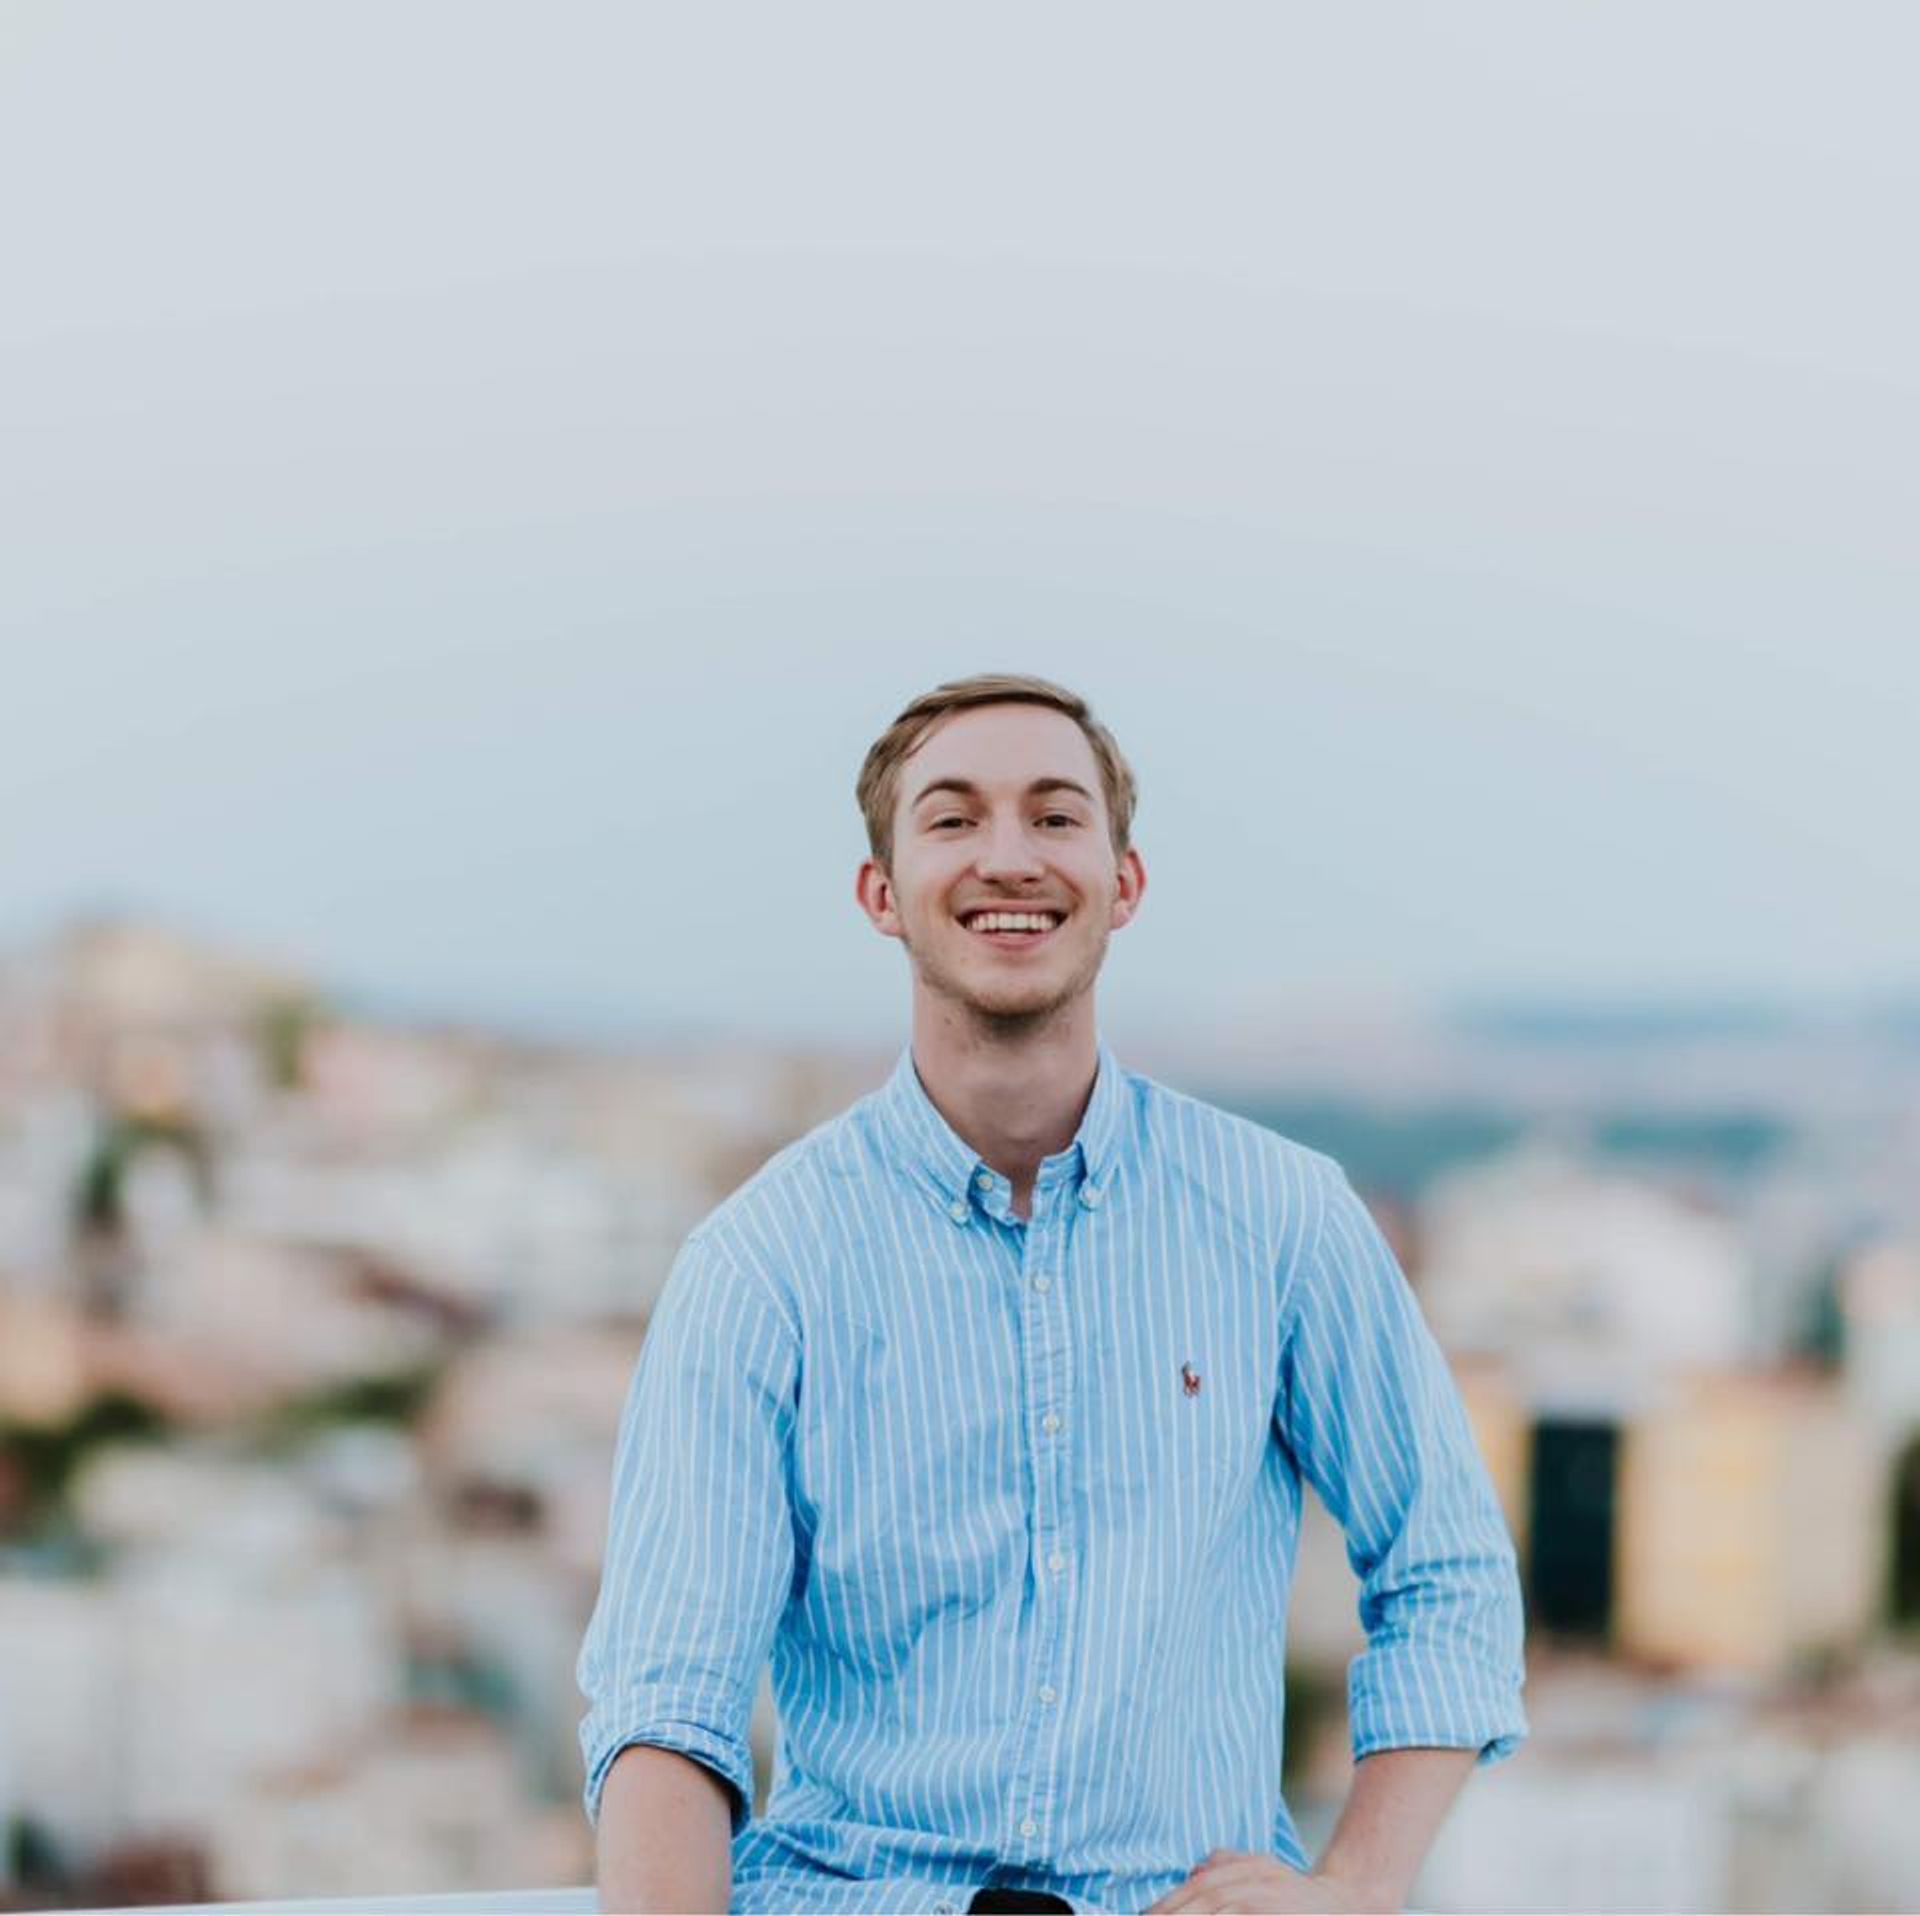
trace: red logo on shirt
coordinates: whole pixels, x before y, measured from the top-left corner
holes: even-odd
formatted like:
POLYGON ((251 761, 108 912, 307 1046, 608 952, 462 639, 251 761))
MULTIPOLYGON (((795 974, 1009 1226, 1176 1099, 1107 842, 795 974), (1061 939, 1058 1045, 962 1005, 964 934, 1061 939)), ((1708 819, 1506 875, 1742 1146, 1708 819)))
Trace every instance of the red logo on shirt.
POLYGON ((1190 1397, 1198 1395, 1201 1385, 1201 1376, 1190 1362, 1182 1364, 1181 1379, 1185 1394, 1190 1397))

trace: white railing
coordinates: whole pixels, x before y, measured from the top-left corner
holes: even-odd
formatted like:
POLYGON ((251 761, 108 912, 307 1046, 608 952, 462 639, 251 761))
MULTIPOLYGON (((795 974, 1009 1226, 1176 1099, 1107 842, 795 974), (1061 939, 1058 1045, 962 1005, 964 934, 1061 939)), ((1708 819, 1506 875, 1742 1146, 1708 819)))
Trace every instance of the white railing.
MULTIPOLYGON (((598 1897, 593 1887, 431 1894, 238 1902, 169 1907, 164 1916, 417 1916, 534 1916, 598 1916, 598 1897)), ((63 1916, 144 1916, 141 1910, 125 1909, 112 1911, 63 1912, 63 1916)))

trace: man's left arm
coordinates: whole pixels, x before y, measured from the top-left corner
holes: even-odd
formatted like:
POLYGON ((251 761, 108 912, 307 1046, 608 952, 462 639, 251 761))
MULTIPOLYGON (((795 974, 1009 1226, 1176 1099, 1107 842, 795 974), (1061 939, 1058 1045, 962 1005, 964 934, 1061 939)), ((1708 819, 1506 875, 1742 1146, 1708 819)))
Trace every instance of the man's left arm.
POLYGON ((1354 1773, 1348 1801, 1318 1867, 1304 1874, 1269 1856, 1217 1850, 1153 1910, 1157 1912, 1399 1910, 1456 1795, 1474 1767, 1500 1761, 1525 1738, 1522 1604, 1514 1549, 1456 1386, 1394 1255, 1337 1164, 1321 1158, 1312 1219, 1283 1304, 1283 1359, 1274 1412, 1275 1432, 1345 1532, 1349 1564, 1361 1581, 1358 1613, 1369 1643, 1349 1669, 1348 1698, 1354 1773))
POLYGON ((1501 1760, 1525 1738, 1522 1602, 1514 1547, 1451 1373, 1389 1246, 1338 1167, 1324 1159, 1320 1228, 1295 1270, 1286 1300, 1282 1370, 1275 1405, 1275 1431, 1345 1533, 1348 1561, 1360 1583, 1358 1611, 1368 1646, 1350 1665, 1347 1696, 1355 1763, 1379 1749, 1471 1747, 1482 1765, 1501 1760))
POLYGON ((1471 1748, 1398 1748, 1378 1750, 1357 1763, 1343 1812, 1313 1874, 1349 1891, 1349 1908, 1368 1911, 1401 1911, 1442 1822, 1477 1762, 1479 1754, 1471 1748))
POLYGON ((1283 1304, 1283 1360, 1274 1409, 1274 1430, 1345 1532, 1349 1563, 1360 1580, 1359 1615, 1369 1643, 1348 1670, 1349 1721, 1355 1767, 1347 1803, 1317 1867, 1305 1874, 1272 1857, 1216 1850, 1152 1912, 1399 1911, 1450 1808, 1473 1769, 1508 1756, 1525 1736, 1522 1607, 1515 1552, 1453 1378, 1392 1252, 1337 1164, 1319 1158, 1315 1203, 1283 1304))
MULTIPOLYGON (((1349 1563, 1361 1582, 1358 1613, 1369 1642, 1349 1669, 1348 1696, 1355 1783, 1340 1825, 1314 1877, 1329 1896, 1344 1883, 1368 1900, 1331 1907, 1399 1907, 1468 1772, 1509 1755, 1525 1736, 1522 1604, 1514 1548, 1453 1379, 1393 1253, 1338 1166, 1322 1158, 1318 1205, 1284 1298, 1283 1361, 1274 1410, 1275 1432, 1345 1532, 1349 1563)), ((1310 1907, 1280 1899, 1241 1907, 1310 1907)), ((1168 1901, 1167 1908, 1235 1907, 1168 1901)))

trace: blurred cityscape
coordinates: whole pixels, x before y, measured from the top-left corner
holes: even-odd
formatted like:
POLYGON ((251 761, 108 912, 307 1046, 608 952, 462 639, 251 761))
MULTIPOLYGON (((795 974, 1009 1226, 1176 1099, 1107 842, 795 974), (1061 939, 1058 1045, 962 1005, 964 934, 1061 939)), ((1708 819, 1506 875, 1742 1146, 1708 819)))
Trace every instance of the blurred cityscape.
MULTIPOLYGON (((898 1013, 877 1011, 871 1052, 743 1044, 591 1048, 351 1014, 308 979, 143 922, 90 922, 0 957, 0 1907, 475 1890, 587 1881, 572 1664, 597 1582, 614 1431, 649 1311, 684 1231, 782 1143, 881 1080, 897 1052, 898 1013)), ((1340 1157, 1393 1241, 1456 1373, 1519 1548, 1528 1591, 1530 1743, 1468 1785, 1414 1893, 1427 1909, 1920 1909, 1920 1324, 1920 1017, 1899 1009, 1824 1018, 1761 1008, 1608 1015, 1539 1007, 1429 1018, 1317 1017, 1124 1057, 1340 1157)), ((1331 1825, 1349 1780, 1344 1669, 1362 1643, 1340 1533, 1311 1499, 1291 1619, 1287 1794, 1310 1845, 1331 1825)), ((764 1793, 774 1722, 764 1687, 754 1733, 764 1793)))

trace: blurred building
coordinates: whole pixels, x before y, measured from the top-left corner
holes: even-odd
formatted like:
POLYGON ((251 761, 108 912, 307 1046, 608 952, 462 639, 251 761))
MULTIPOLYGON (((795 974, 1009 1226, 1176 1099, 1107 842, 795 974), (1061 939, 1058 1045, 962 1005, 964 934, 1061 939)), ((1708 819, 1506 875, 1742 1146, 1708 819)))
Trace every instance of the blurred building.
POLYGON ((1729 1367, 1757 1360, 1752 1269, 1731 1218, 1637 1176, 1595 1169, 1558 1148, 1529 1147, 1437 1181, 1420 1208, 1418 1284, 1423 1308, 1441 1344, 1454 1353, 1509 1355, 1549 1378, 1621 1377, 1672 1368, 1729 1367))
POLYGON ((1815 1692, 1741 1678, 1663 1678, 1581 1659, 1539 1658, 1528 1683, 1534 1739, 1515 1759, 1471 1779, 1443 1828, 1413 1890, 1412 1906, 1439 1911, 1781 1911, 1913 1908, 1920 1883, 1920 1828, 1903 1807, 1920 1796, 1920 1657, 1883 1652, 1867 1659, 1853 1676, 1815 1692))
POLYGON ((256 1775, 219 1803, 205 1825, 210 1874, 229 1898, 277 1898, 297 1883, 303 1896, 418 1895, 460 1886, 480 1891, 577 1880, 592 1868, 583 1838, 557 1829, 553 1817, 530 1816, 513 1751, 497 1726, 477 1716, 443 1708, 418 1707, 379 1724, 375 1733, 333 1745, 323 1759, 256 1775))
POLYGON ((1658 1667, 1771 1671, 1820 1654, 1841 1655, 1861 1648, 1882 1620, 1886 1573, 1885 1474, 1869 1433, 1833 1381, 1817 1377, 1733 1373, 1701 1376, 1625 1428, 1618 1463, 1618 1511, 1613 1572, 1617 1585, 1613 1640, 1618 1649, 1658 1667))
POLYGON ((1848 1259, 1839 1274, 1838 1285, 1844 1375, 1849 1399, 1886 1439, 1897 1444, 1920 1431, 1920 1242, 1889 1241, 1872 1244, 1848 1259))

